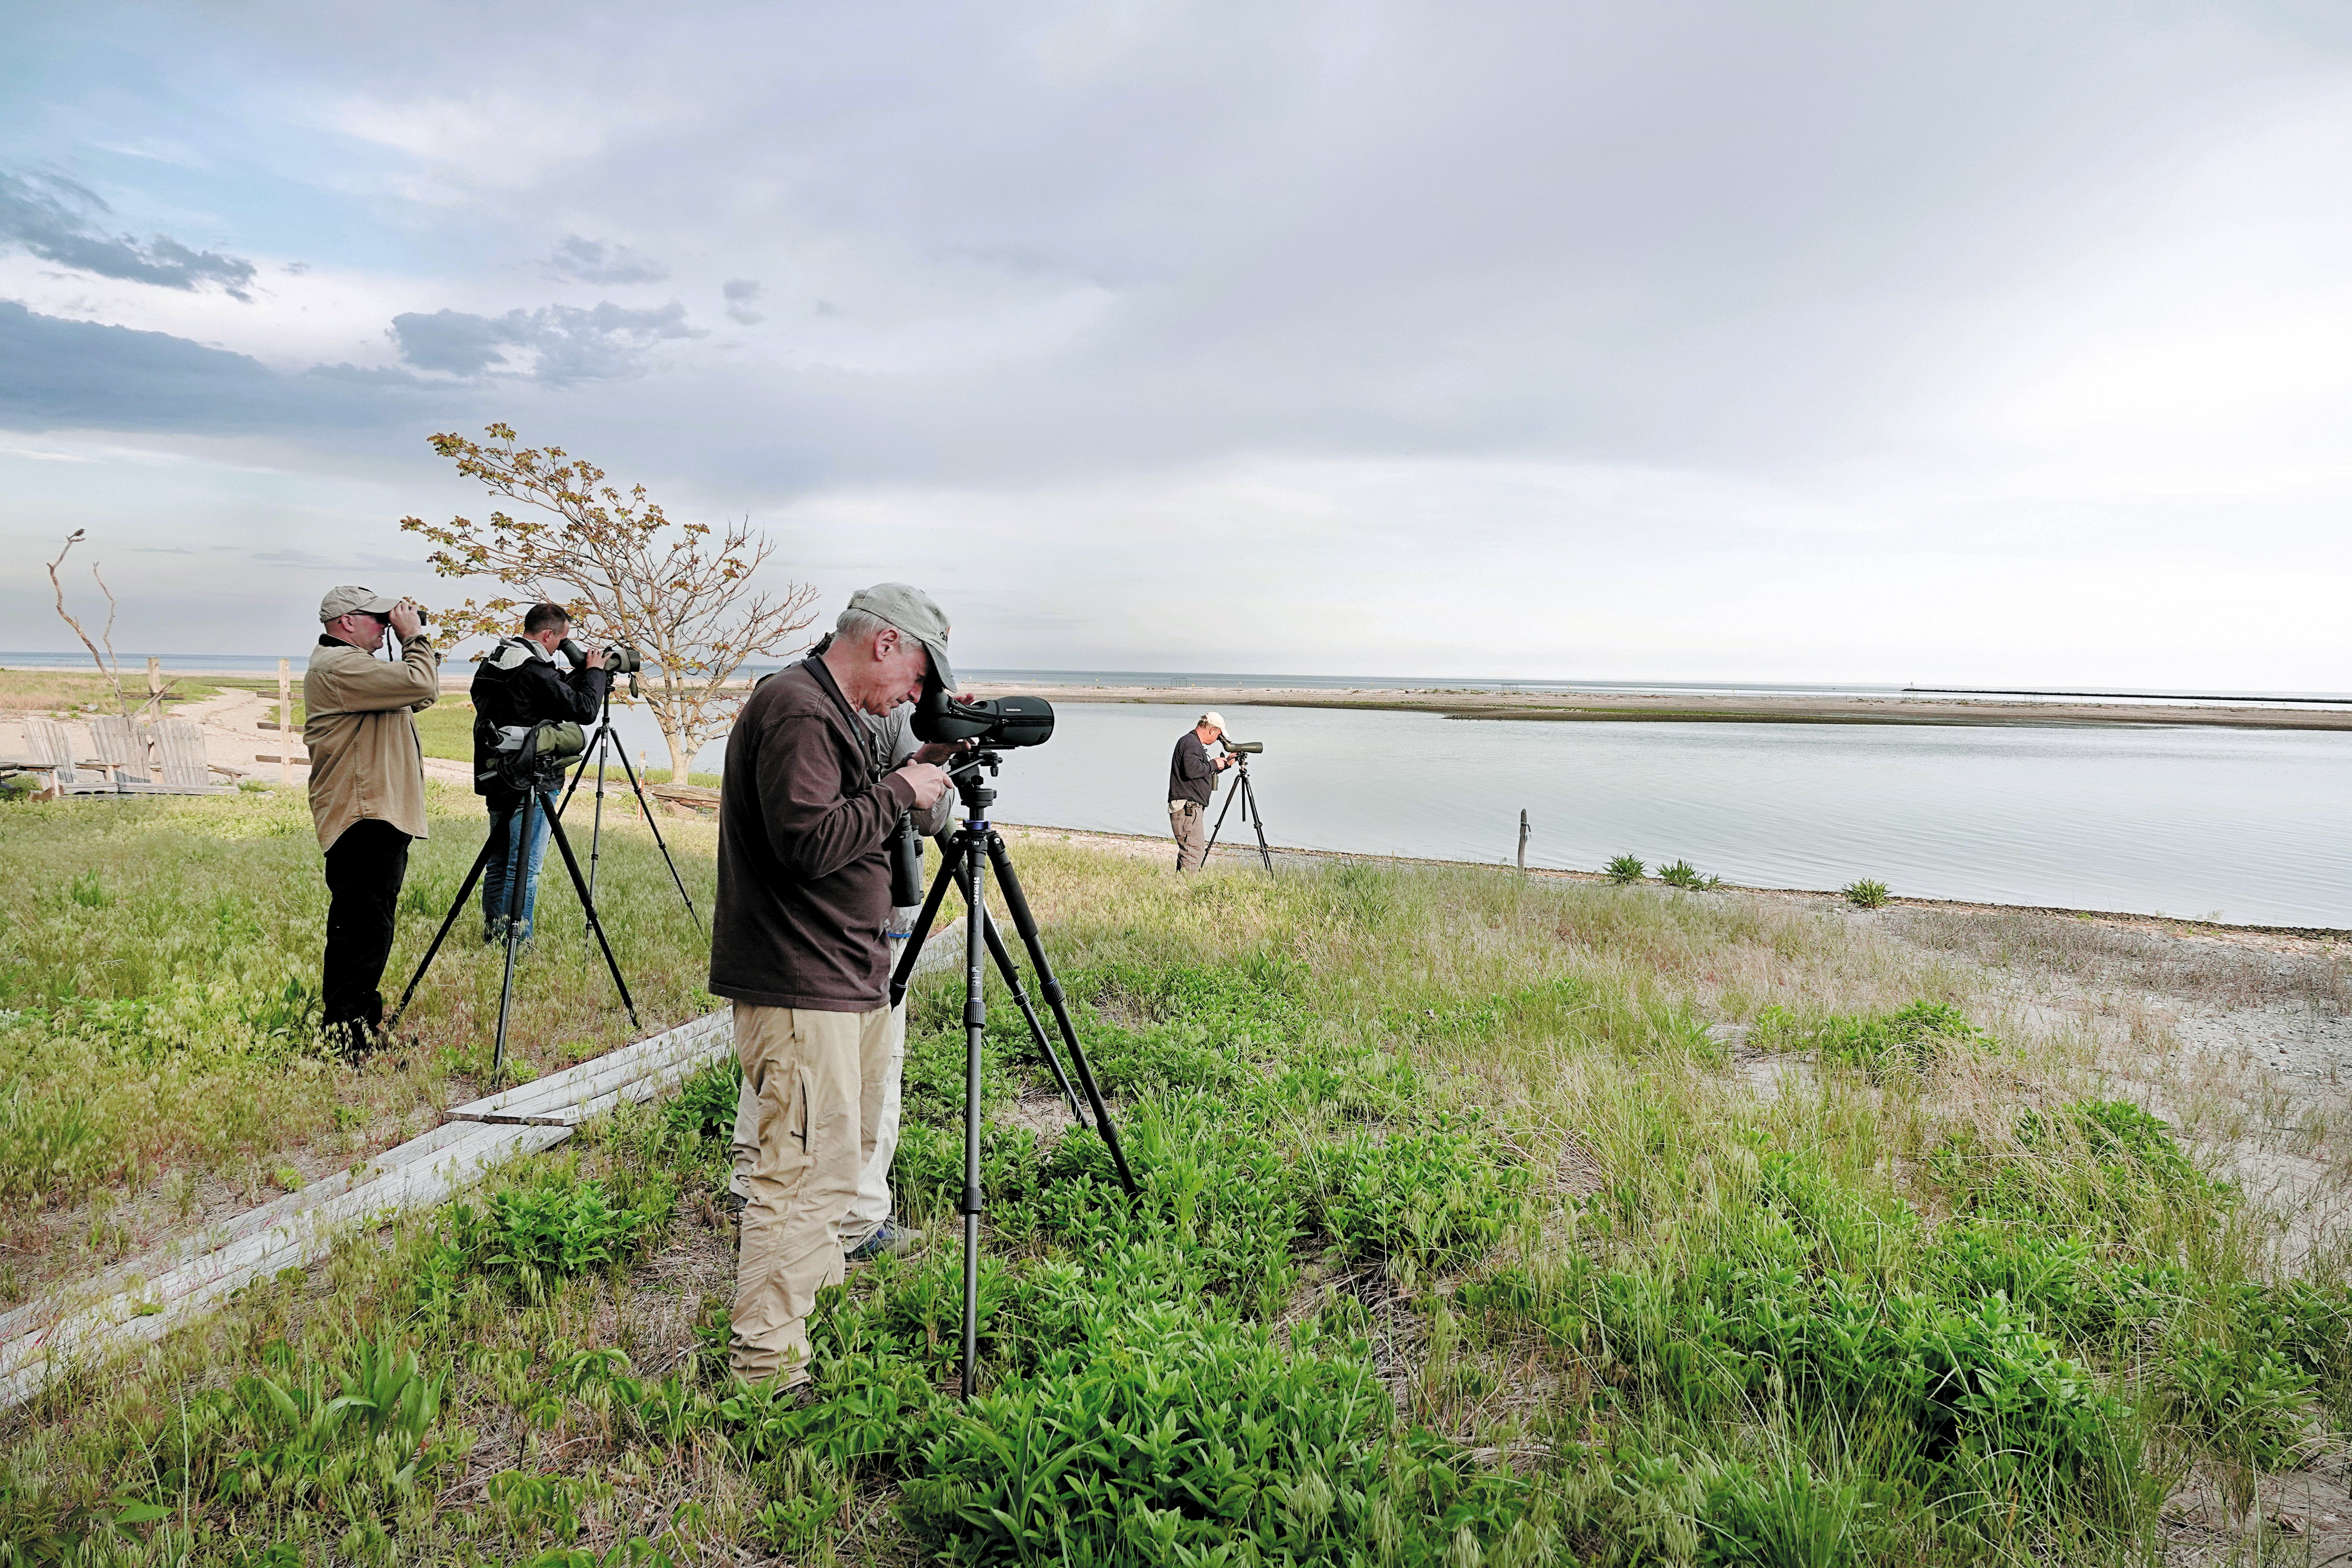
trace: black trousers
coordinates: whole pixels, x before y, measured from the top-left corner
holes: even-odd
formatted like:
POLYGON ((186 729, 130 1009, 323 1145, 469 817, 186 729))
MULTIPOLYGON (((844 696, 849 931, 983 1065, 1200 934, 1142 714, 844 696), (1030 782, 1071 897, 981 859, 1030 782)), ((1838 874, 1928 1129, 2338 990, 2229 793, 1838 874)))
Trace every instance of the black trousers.
POLYGON ((362 819, 347 827, 325 854, 325 878, 331 895, 323 963, 321 1026, 352 1047, 371 1044, 381 1026, 384 1004, 379 987, 394 941, 396 908, 404 876, 411 838, 390 823, 377 819, 362 819))

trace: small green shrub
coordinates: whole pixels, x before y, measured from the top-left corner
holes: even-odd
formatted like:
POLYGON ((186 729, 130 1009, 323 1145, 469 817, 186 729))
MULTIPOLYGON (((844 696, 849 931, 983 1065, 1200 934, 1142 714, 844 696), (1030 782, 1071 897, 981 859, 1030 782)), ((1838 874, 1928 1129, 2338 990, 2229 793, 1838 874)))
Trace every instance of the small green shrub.
POLYGON ((1474 1260, 1491 1247, 1517 1215, 1528 1180, 1524 1170, 1506 1161, 1490 1132, 1480 1122, 1440 1116, 1423 1131, 1363 1131, 1308 1152, 1307 1161, 1312 1186, 1312 1216, 1349 1259, 1387 1258, 1414 1269, 1456 1266, 1474 1260))
POLYGON ((1627 853, 1618 855, 1610 860, 1604 868, 1607 875, 1621 886, 1642 880, 1646 871, 1645 863, 1637 856, 1627 853))
POLYGON ((731 1055, 688 1079, 664 1113, 667 1125, 674 1131, 695 1141, 730 1140, 744 1076, 740 1059, 731 1055))
POLYGON ((601 1181, 556 1181, 495 1193, 480 1211, 461 1201, 444 1212, 441 1247, 427 1266, 445 1286, 465 1268, 513 1282, 531 1300, 541 1299, 555 1280, 633 1261, 656 1237, 675 1205, 676 1187, 671 1181, 658 1177, 648 1181, 635 1201, 614 1205, 601 1181))
POLYGON ((430 1497, 438 1475, 471 1449, 472 1433, 440 1429, 441 1405, 450 1373, 423 1369, 415 1353, 388 1337, 358 1342, 349 1363, 335 1371, 313 1364, 305 1377, 294 1376, 295 1352, 281 1342, 268 1355, 273 1370, 240 1378, 232 1387, 198 1394, 181 1406, 155 1445, 163 1490, 215 1495, 229 1508, 323 1509, 354 1521, 377 1518, 421 1495, 430 1497))
POLYGON ((1702 875, 1686 860, 1679 859, 1658 869, 1657 876, 1662 882, 1679 889, 1693 890, 1708 890, 1721 886, 1721 878, 1711 875, 1702 875))
POLYGON ((1858 908, 1869 910, 1884 907, 1889 901, 1890 892, 1885 883, 1869 879, 1858 879, 1841 889, 1842 894, 1849 903, 1858 908))
POLYGON ((1895 1070, 1922 1071, 1958 1050, 1981 1053, 1995 1048, 1997 1041, 1976 1026, 1954 1005, 1921 999, 1882 1017, 1832 1016, 1811 1029, 1804 1041, 1824 1060, 1857 1067, 1874 1077, 1895 1070))

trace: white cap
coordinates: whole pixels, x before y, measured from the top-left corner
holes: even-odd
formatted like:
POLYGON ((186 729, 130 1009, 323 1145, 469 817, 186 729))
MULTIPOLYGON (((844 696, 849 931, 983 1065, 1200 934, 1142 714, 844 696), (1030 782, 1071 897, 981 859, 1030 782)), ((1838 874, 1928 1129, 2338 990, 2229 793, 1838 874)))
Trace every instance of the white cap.
POLYGON ((1212 710, 1204 712, 1196 724, 1206 725, 1221 731, 1226 727, 1221 715, 1212 710))

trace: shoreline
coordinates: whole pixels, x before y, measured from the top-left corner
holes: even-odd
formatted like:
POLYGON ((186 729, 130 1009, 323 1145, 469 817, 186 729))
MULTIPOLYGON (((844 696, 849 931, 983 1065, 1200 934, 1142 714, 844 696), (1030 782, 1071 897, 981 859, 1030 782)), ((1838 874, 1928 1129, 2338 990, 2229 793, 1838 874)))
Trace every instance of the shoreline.
POLYGON ((1041 682, 973 682, 969 694, 979 697, 1038 696, 1057 703, 1144 703, 1214 708, 1252 706, 1424 712, 1450 719, 1536 722, 1725 722, 1982 727, 2208 727, 2267 730, 2352 731, 2352 709, 2319 710, 2189 703, 2041 702, 1932 697, 1776 697, 1484 691, 1459 689, 1083 686, 1041 682))
MULTIPOLYGON (((2060 917, 2170 934, 2238 942, 2264 939, 2331 945, 2352 937, 2352 928, 2302 927, 2221 921, 2141 912, 2003 903, 1894 895, 1881 907, 1979 911, 2060 917)), ((1276 861, 1376 864, 1507 873, 1558 880, 1610 883, 1615 881, 1607 872, 1530 867, 1522 871, 1511 865, 1392 854, 1317 849, 1268 845, 1276 861)), ((1008 822, 995 825, 1014 834, 1059 836, 1065 841, 1133 854, 1173 855, 1173 841, 1166 836, 1008 822)), ((1711 889, 1685 890, 1695 895, 1715 891, 1762 896, 1783 900, 1823 901, 1857 915, 1874 913, 1852 905, 1836 890, 1765 887, 1722 882, 1711 889)), ((1221 843, 1213 850, 1213 863, 1244 866, 1256 861, 1256 847, 1221 843)), ((1651 877, 1633 884, 1662 891, 1678 891, 1651 877)))
MULTIPOLYGON (((1303 688, 1209 686, 1107 686, 1032 681, 975 681, 965 689, 972 697, 1036 696, 1056 703, 1154 704, 1180 707, 1276 707, 1425 713, 1465 721, 1538 722, 1769 723, 1922 727, 2186 727, 2352 732, 2352 707, 2268 707, 2224 701, 2016 700, 1991 696, 1756 696, 1717 694, 1492 690, 1469 688, 1303 688)), ((234 689, 275 689, 275 674, 192 667, 163 668, 163 677, 199 680, 234 689)), ((442 669, 441 691, 464 692, 472 679, 469 663, 442 669)), ((89 670, 51 670, 45 667, 0 667, 0 673, 88 675, 89 670)), ((749 692, 751 680, 730 680, 722 690, 749 692)))

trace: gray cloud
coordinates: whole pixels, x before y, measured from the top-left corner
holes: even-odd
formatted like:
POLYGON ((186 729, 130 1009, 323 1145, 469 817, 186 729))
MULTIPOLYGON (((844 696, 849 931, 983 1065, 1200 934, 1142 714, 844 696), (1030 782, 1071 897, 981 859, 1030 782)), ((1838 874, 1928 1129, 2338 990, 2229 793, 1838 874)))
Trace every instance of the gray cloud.
POLYGON ((94 192, 62 177, 35 174, 21 177, 0 173, 0 245, 19 247, 35 256, 69 268, 107 277, 188 291, 211 283, 239 300, 249 300, 246 289, 257 273, 253 262, 191 247, 167 237, 154 236, 142 242, 129 235, 114 236, 101 232, 97 224, 111 210, 94 192))
POLYGON ((696 338, 707 333, 687 324, 682 303, 650 309, 628 309, 606 301, 590 309, 555 305, 489 317, 446 310, 428 314, 410 312, 394 317, 391 331, 404 359, 419 368, 467 378, 504 372, 551 385, 634 376, 645 372, 648 350, 659 341, 696 338))
MULTIPOLYGON (((204 432, 354 428, 419 416, 425 411, 410 398, 321 376, 286 375, 251 358, 166 334, 39 314, 18 302, 0 300, 0 426, 23 430, 73 428, 204 432)), ((452 392, 445 386, 438 395, 445 405, 452 392)))
POLYGON ((551 277, 598 285, 614 286, 658 281, 669 277, 667 268, 624 246, 593 240, 573 234, 563 238, 542 266, 551 277))
POLYGON ((722 286, 722 293, 726 301, 726 313, 730 319, 740 324, 749 325, 758 324, 765 320, 764 315, 752 308, 764 293, 763 285, 754 279, 738 279, 726 280, 722 286))

